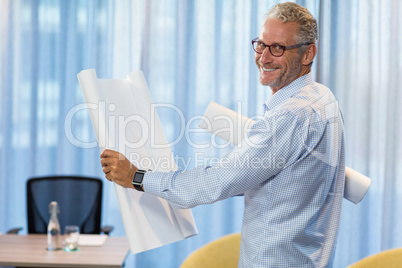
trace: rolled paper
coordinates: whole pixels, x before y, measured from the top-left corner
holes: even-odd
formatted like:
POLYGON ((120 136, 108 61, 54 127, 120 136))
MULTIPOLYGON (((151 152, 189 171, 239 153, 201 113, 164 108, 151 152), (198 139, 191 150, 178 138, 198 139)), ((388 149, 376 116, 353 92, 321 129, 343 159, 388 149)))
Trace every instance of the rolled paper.
POLYGON ((360 173, 356 171, 351 168, 346 166, 345 169, 345 179, 344 198, 356 204, 360 202, 367 192, 369 187, 371 183, 371 179, 360 173))
POLYGON ((206 130, 215 135, 237 146, 245 137, 249 128, 253 125, 255 121, 236 112, 214 102, 211 102, 208 107, 199 124, 199 127, 206 130))
MULTIPOLYGON (((199 124, 199 127, 206 130, 215 135, 235 145, 239 145, 246 136, 247 132, 251 127, 255 121, 214 102, 210 102, 199 124)), ((345 179, 344 198, 356 204, 360 202, 366 194, 371 183, 371 179, 360 173, 346 166, 345 169, 345 179)))

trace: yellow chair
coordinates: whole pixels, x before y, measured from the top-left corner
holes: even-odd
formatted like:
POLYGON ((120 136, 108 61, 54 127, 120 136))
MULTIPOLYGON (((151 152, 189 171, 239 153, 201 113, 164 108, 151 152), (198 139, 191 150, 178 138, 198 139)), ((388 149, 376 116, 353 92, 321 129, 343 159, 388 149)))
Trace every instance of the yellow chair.
POLYGON ((209 243, 200 248, 189 255, 182 264, 180 268, 225 268, 238 267, 241 236, 239 232, 234 234, 230 234, 209 243))
POLYGON ((347 267, 350 268, 402 268, 402 248, 397 248, 399 249, 393 249, 387 250, 371 256, 369 256, 347 267))

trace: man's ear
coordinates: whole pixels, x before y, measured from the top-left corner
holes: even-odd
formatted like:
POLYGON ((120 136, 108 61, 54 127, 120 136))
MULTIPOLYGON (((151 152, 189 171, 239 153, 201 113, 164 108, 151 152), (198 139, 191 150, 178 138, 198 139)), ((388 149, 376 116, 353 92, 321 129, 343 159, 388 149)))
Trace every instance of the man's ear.
POLYGON ((313 61, 317 52, 317 48, 315 44, 310 44, 308 48, 304 54, 302 58, 302 65, 308 65, 312 64, 313 61))

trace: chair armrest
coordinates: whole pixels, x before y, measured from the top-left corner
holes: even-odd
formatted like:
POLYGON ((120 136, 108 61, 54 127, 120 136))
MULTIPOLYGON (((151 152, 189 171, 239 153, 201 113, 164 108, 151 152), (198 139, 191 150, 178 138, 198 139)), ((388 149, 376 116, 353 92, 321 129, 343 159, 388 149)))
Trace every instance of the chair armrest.
POLYGON ((102 227, 101 228, 101 232, 102 232, 107 235, 109 235, 110 231, 111 233, 114 228, 113 226, 104 226, 102 227))
POLYGON ((24 228, 21 227, 18 227, 11 229, 7 231, 7 234, 18 234, 18 232, 24 228))

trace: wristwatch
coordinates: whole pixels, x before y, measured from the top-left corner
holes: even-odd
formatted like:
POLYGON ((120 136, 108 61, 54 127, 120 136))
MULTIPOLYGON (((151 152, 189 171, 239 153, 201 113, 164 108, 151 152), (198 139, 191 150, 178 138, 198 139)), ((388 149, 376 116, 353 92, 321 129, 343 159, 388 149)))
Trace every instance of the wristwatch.
POLYGON ((143 187, 143 179, 146 172, 145 170, 137 170, 137 171, 134 175, 132 180, 132 184, 136 190, 144 192, 143 187))

